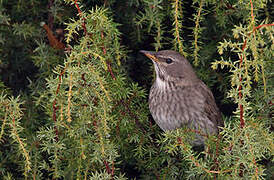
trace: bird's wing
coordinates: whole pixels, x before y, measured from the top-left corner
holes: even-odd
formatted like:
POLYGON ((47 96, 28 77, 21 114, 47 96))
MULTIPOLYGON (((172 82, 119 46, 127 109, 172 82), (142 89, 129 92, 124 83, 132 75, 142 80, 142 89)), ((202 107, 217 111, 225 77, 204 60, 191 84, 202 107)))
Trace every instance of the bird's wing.
POLYGON ((196 89, 200 90, 203 95, 204 101, 204 111, 209 120, 211 121, 218 126, 222 127, 224 124, 223 120, 222 119, 221 114, 218 107, 217 106, 215 102, 214 96, 213 95, 210 89, 202 82, 200 84, 199 82, 199 87, 196 89))

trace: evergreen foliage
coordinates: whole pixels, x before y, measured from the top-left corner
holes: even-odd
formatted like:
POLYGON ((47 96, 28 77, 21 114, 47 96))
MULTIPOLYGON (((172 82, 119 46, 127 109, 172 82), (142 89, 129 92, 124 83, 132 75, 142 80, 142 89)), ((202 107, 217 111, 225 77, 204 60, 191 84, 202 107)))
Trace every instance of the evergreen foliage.
POLYGON ((130 0, 126 1, 106 0, 102 1, 90 0, 42 0, 1 0, 0 5, 0 134, 0 179, 272 179, 274 175, 273 154, 273 62, 274 38, 273 9, 269 0, 229 0, 225 1, 205 0, 182 1, 178 0, 130 0), (197 132, 186 128, 164 133, 156 125, 150 115, 147 102, 148 88, 153 80, 152 71, 146 59, 137 53, 142 49, 148 50, 173 49, 187 57, 196 69, 198 76, 210 86, 223 113, 225 124, 218 136, 208 136, 204 148, 191 147, 189 141, 197 132))

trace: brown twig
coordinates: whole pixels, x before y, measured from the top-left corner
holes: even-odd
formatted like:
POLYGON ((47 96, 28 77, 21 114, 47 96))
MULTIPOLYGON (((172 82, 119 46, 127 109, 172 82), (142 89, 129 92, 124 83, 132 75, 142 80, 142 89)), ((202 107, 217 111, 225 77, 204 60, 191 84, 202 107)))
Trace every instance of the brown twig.
POLYGON ((87 32, 85 20, 87 20, 83 17, 82 16, 82 12, 77 2, 79 0, 75 0, 74 3, 78 11, 79 17, 83 19, 82 25, 83 31, 84 29, 84 34, 87 35, 88 33, 87 32))
POLYGON ((111 179, 113 179, 114 173, 114 163, 112 163, 112 169, 110 169, 108 162, 105 160, 103 161, 107 171, 107 173, 111 175, 111 179))
MULTIPOLYGON (((108 71, 110 74, 113 80, 117 80, 116 79, 112 70, 111 66, 111 62, 109 61, 105 62, 107 63, 107 67, 108 71)), ((104 45, 102 45, 102 50, 104 55, 106 55, 107 51, 104 45)), ((105 32, 101 31, 101 38, 104 39, 104 33, 105 32)))
POLYGON ((107 64, 108 70, 113 80, 116 80, 116 78, 113 72, 109 61, 107 61, 107 64))

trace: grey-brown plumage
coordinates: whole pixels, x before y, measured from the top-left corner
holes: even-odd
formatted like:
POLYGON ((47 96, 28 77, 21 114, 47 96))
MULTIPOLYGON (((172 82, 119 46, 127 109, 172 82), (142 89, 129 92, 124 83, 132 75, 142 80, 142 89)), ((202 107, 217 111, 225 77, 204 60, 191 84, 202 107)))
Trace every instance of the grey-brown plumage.
MULTIPOLYGON (((156 79, 150 90, 149 101, 149 105, 150 111, 155 121, 163 131, 176 129, 184 125, 192 129, 197 130, 204 134, 218 134, 218 126, 222 126, 223 124, 222 118, 211 91, 196 75, 192 67, 188 61, 176 51, 168 50, 164 50, 159 52, 141 51, 143 53, 153 61, 154 66, 156 73, 156 79)), ((198 134, 193 144, 196 145, 200 145, 204 143, 204 138, 198 134)))

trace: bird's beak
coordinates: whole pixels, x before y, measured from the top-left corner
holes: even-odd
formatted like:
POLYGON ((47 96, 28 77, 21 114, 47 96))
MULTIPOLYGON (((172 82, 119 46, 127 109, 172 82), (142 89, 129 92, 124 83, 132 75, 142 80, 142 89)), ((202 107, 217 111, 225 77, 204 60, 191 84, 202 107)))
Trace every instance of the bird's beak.
POLYGON ((156 62, 160 62, 159 61, 156 57, 156 55, 155 57, 156 52, 150 51, 141 50, 140 52, 142 53, 152 60, 156 62))

